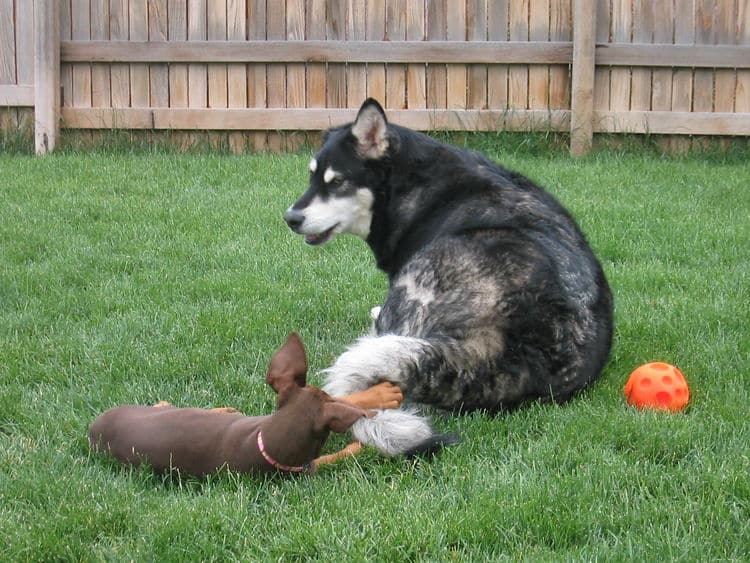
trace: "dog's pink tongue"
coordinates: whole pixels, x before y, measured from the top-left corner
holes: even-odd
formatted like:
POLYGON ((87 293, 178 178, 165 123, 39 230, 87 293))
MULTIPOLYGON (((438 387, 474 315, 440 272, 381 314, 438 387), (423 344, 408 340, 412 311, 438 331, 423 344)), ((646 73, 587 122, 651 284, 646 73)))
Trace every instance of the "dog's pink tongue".
POLYGON ((307 235, 303 238, 307 244, 315 246, 321 243, 323 239, 323 235, 307 235))
POLYGON ((333 234, 333 228, 318 234, 309 234, 305 235, 304 239, 307 244, 315 246, 323 244, 332 238, 333 234))

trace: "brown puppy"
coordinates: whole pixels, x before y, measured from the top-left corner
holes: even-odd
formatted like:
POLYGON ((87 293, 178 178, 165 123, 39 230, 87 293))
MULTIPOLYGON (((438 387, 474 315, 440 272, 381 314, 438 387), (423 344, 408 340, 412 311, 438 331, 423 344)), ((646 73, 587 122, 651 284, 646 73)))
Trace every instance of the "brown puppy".
POLYGON ((174 470, 197 476, 209 474, 222 467, 245 473, 267 473, 279 470, 290 472, 311 472, 320 464, 329 463, 357 452, 362 447, 355 443, 341 451, 316 460, 330 432, 345 433, 359 418, 372 416, 372 412, 358 405, 388 395, 388 400, 400 403, 400 391, 390 388, 377 390, 373 397, 350 401, 332 398, 318 388, 306 386, 307 361, 302 340, 293 332, 273 357, 269 365, 266 381, 278 394, 276 412, 267 416, 246 416, 228 409, 177 408, 170 406, 119 406, 104 412, 89 427, 89 442, 92 449, 110 453, 121 462, 136 465, 147 463, 159 471, 174 470))

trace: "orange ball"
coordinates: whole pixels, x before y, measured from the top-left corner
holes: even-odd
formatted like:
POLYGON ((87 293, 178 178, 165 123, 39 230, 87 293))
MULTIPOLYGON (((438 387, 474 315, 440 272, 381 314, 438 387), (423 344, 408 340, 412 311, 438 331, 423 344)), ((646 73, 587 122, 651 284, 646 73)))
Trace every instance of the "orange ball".
POLYGON ((681 371, 676 367, 670 364, 662 362, 652 362, 640 366, 631 373, 624 388, 624 392, 628 403, 638 408, 651 408, 676 412, 682 410, 688 403, 690 394, 687 382, 681 371))

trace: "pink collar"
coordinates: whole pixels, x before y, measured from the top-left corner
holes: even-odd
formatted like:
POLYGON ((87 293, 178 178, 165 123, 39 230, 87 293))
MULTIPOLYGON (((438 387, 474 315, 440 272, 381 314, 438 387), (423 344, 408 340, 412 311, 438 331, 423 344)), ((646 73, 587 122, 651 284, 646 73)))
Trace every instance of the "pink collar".
POLYGON ((259 429, 258 434, 257 443, 260 453, 269 464, 281 471, 295 472, 298 473, 307 471, 311 468, 309 463, 303 466, 289 466, 279 463, 268 454, 265 449, 263 442, 262 433, 259 429))

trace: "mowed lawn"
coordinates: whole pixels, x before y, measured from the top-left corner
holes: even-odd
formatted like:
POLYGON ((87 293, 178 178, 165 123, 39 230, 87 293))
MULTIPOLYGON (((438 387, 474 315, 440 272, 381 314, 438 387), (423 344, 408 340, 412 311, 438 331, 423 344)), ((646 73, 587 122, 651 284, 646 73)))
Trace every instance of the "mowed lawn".
MULTIPOLYGON (((626 154, 604 153, 577 161, 559 152, 494 149, 491 139, 483 144, 493 157, 544 185, 574 213, 603 263, 616 299, 616 338, 612 356, 600 382, 565 406, 534 404, 510 414, 435 415, 437 428, 459 431, 464 441, 430 460, 387 459, 371 451, 307 478, 259 478, 222 473, 205 480, 164 477, 145 469, 130 470, 88 451, 87 426, 101 411, 118 404, 169 401, 178 406, 234 406, 251 415, 271 412, 275 397, 263 380, 269 357, 292 329, 300 333, 308 347, 312 380, 369 325, 369 309, 383 299, 387 284, 363 241, 343 237, 322 248, 310 248, 287 230, 281 214, 306 187, 309 153, 282 156, 180 155, 167 152, 62 154, 44 158, 0 155, 0 560, 179 560, 464 561, 499 560, 748 560, 750 554, 750 163, 741 157, 664 158, 642 151, 626 154), (676 363, 687 376, 693 396, 687 410, 678 414, 638 411, 626 405, 621 388, 633 368, 652 359, 676 363)), ((326 451, 342 446, 346 438, 335 436, 326 451)))

